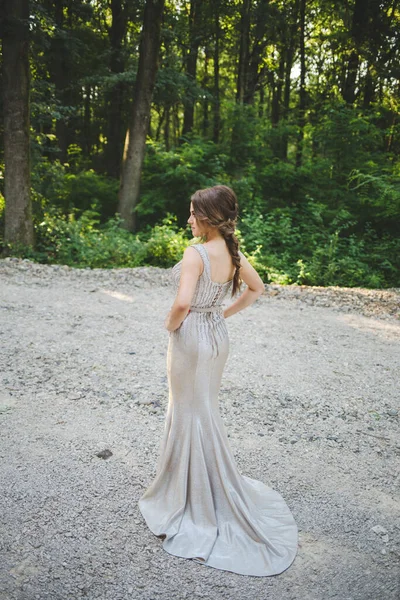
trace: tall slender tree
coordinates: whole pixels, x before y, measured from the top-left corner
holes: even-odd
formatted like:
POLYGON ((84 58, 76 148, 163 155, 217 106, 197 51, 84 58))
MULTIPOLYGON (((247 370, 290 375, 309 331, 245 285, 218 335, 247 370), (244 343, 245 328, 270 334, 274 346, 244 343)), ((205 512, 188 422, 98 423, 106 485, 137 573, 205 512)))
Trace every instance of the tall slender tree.
MULTIPOLYGON (((289 26, 287 29, 287 39, 285 44, 286 48, 284 85, 283 102, 283 118, 287 120, 289 116, 291 91, 292 82, 291 77, 296 48, 298 23, 299 0, 294 0, 290 13, 289 26)), ((287 160, 288 146, 288 135, 284 134, 282 141, 282 158, 287 160)))
POLYGON ((256 91, 259 87, 264 75, 266 69, 263 63, 264 54, 266 47, 270 41, 267 34, 267 29, 269 13, 269 0, 259 0, 254 11, 254 24, 252 38, 252 42, 248 58, 248 63, 245 69, 243 101, 247 104, 253 104, 256 91))
MULTIPOLYGON (((57 102, 62 106, 70 106, 72 103, 70 99, 69 86, 71 82, 70 73, 70 65, 68 47, 68 36, 66 32, 65 15, 65 0, 49 0, 51 7, 56 27, 55 34, 52 39, 50 59, 50 66, 52 81, 54 82, 57 102)), ((69 131, 65 116, 56 120, 56 135, 60 152, 60 157, 62 163, 67 161, 68 146, 71 142, 69 131)))
POLYGON ((213 115, 213 141, 218 144, 219 140, 221 127, 220 106, 220 42, 221 36, 220 13, 220 0, 215 0, 214 5, 214 22, 215 28, 214 51, 214 86, 213 84, 214 92, 213 115))
MULTIPOLYGON (((201 36, 201 0, 191 0, 190 4, 189 23, 188 34, 189 32, 189 46, 186 58, 186 74, 192 84, 196 82, 198 54, 201 36)), ((182 132, 184 136, 192 130, 194 122, 194 114, 195 102, 193 97, 193 93, 189 93, 185 103, 183 128, 182 132)))
POLYGON ((240 37, 239 54, 236 93, 236 100, 239 104, 243 104, 245 93, 247 72, 250 50, 250 27, 251 5, 251 0, 242 0, 240 26, 240 37))
POLYGON ((306 0, 300 0, 299 15, 299 21, 300 29, 299 38, 300 60, 300 78, 299 101, 299 113, 298 124, 299 130, 296 155, 296 166, 300 167, 302 163, 303 151, 304 129, 306 121, 305 115, 306 109, 306 64, 305 41, 306 8, 306 0))
POLYGON ((360 65, 360 56, 362 43, 366 39, 368 28, 368 17, 371 0, 355 0, 350 36, 351 45, 351 49, 347 65, 347 72, 343 92, 343 98, 347 103, 352 104, 356 101, 357 78, 360 65))
POLYGON ((29 61, 29 0, 3 0, 2 46, 3 54, 4 147, 5 169, 5 243, 20 243, 26 245, 33 245, 34 237, 30 191, 30 122, 29 99, 30 80, 29 61))
MULTIPOLYGON (((118 177, 120 173, 120 168, 121 162, 120 157, 123 144, 123 131, 122 114, 125 85, 123 81, 119 80, 111 87, 106 96, 108 111, 107 136, 107 143, 105 155, 106 171, 111 176, 118 177)), ((125 60, 123 50, 123 44, 127 29, 128 15, 128 11, 126 3, 122 0, 111 0, 111 10, 112 18, 111 25, 108 29, 108 33, 110 44, 110 71, 113 76, 117 77, 123 73, 125 68, 125 60)))
POLYGON ((141 174, 145 151, 146 137, 149 125, 151 104, 158 65, 160 42, 161 24, 164 7, 164 0, 146 0, 144 14, 142 35, 139 53, 139 61, 134 94, 134 98, 130 123, 126 137, 121 175, 118 210, 123 220, 123 226, 130 231, 134 231, 136 226, 136 217, 135 208, 139 199, 141 174))

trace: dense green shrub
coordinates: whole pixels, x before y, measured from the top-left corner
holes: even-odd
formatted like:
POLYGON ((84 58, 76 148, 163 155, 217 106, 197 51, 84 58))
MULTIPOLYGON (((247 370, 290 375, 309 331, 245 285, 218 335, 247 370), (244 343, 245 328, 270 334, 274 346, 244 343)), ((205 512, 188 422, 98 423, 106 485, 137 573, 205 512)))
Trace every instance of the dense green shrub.
MULTIPOLYGON (((399 285, 400 263, 400 242, 389 236, 378 236, 373 229, 366 227, 362 235, 350 231, 354 224, 348 212, 340 211, 332 220, 324 205, 310 199, 300 207, 274 209, 266 216, 253 212, 244 214, 238 232, 243 250, 265 281, 288 284, 359 286, 380 288, 399 285)), ((169 215, 153 227, 148 227, 140 234, 132 234, 122 229, 118 215, 102 225, 97 211, 91 209, 79 215, 70 214, 67 218, 58 208, 45 212, 43 220, 36 223, 36 250, 12 248, 14 254, 45 262, 66 264, 77 267, 134 267, 144 265, 170 267, 181 259, 184 250, 190 242, 187 229, 178 228, 176 217, 169 215)))
POLYGON ((65 215, 77 211, 85 211, 93 208, 99 213, 101 222, 105 222, 115 214, 117 209, 117 195, 119 184, 117 180, 96 173, 92 170, 85 170, 76 173, 72 172, 58 161, 50 161, 42 158, 34 167, 32 175, 32 185, 34 193, 46 199, 46 205, 60 208, 65 215))
POLYGON ((18 247, 10 248, 12 254, 32 259, 40 262, 64 264, 76 267, 105 268, 124 267, 135 267, 145 265, 153 265, 163 267, 170 267, 181 259, 184 250, 189 243, 187 232, 177 227, 175 217, 168 215, 162 222, 140 234, 132 234, 121 228, 121 222, 118 215, 111 219, 105 224, 100 224, 99 212, 90 209, 77 216, 73 213, 66 217, 60 209, 53 208, 45 212, 42 220, 35 223, 35 234, 36 238, 35 249, 18 247))
POLYGON ((361 286, 377 288, 400 285, 400 241, 387 235, 379 236, 374 229, 367 225, 362 232, 353 232, 356 223, 348 211, 340 210, 332 217, 327 207, 310 199, 302 205, 285 209, 275 208, 266 215, 256 213, 248 213, 243 216, 241 226, 246 251, 252 256, 254 266, 271 281, 313 285, 361 286))
POLYGON ((216 145, 211 142, 206 142, 199 139, 193 139, 170 151, 166 151, 162 145, 154 142, 148 142, 141 187, 141 198, 137 208, 140 225, 153 224, 160 221, 163 215, 170 213, 177 215, 179 224, 183 227, 189 215, 190 196, 198 189, 225 182, 227 177, 224 171, 226 157, 220 153, 216 145))

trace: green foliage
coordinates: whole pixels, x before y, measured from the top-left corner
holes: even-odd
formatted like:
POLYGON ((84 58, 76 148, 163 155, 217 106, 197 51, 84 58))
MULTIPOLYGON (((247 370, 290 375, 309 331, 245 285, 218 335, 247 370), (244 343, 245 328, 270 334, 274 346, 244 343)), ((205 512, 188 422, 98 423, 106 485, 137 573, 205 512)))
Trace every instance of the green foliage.
POLYGON ((185 230, 177 228, 177 219, 172 215, 168 215, 162 220, 161 224, 157 224, 146 233, 139 236, 143 243, 142 249, 139 258, 141 264, 152 265, 162 267, 171 267, 182 258, 183 253, 185 249, 189 244, 189 239, 185 230))
POLYGON ((5 201, 4 196, 3 196, 0 191, 0 222, 2 219, 4 214, 5 208, 5 201))
MULTIPOLYGON (((340 211, 332 220, 324 205, 309 199, 302 207, 277 208, 264 215, 255 212, 244 215, 237 233, 241 242, 241 248, 265 281, 283 284, 358 286, 380 288, 399 285, 400 263, 400 241, 387 236, 378 236, 375 231, 367 226, 362 235, 351 232, 354 222, 347 211, 340 211)), ((123 229, 118 215, 101 225, 99 213, 93 209, 71 214, 67 217, 57 208, 45 211, 43 220, 36 223, 36 249, 16 247, 10 249, 14 255, 26 257, 42 262, 65 264, 70 266, 96 268, 135 267, 143 265, 170 267, 181 259, 184 251, 190 242, 187 230, 178 227, 176 216, 168 215, 161 222, 139 234, 132 234, 123 229)))
POLYGON ((161 216, 170 213, 177 215, 179 222, 183 225, 188 217, 190 198, 195 190, 213 185, 224 180, 224 163, 226 159, 219 151, 215 144, 198 139, 193 139, 170 151, 166 151, 160 143, 148 142, 143 174, 141 198, 136 210, 142 224, 158 222, 161 216))
POLYGON ((241 228, 245 241, 245 247, 256 269, 271 281, 282 283, 292 283, 310 285, 329 285, 374 287, 378 288, 399 285, 400 275, 400 241, 386 235, 379 237, 375 231, 367 226, 362 233, 353 233, 355 222, 348 211, 341 209, 333 217, 323 204, 308 199, 303 205, 286 209, 276 208, 265 216, 258 213, 246 213, 242 219, 241 228))
POLYGON ((370 173, 363 173, 355 168, 350 174, 348 180, 349 189, 354 193, 359 203, 363 210, 363 216, 369 215, 381 220, 392 221, 395 226, 400 222, 400 179, 395 177, 382 174, 378 175, 370 173))
MULTIPOLYGON (((114 179, 98 174, 93 170, 82 171, 75 173, 71 172, 66 165, 62 165, 59 161, 50 161, 42 158, 35 166, 32 175, 32 183, 34 192, 45 198, 48 204, 60 208, 66 216, 75 211, 85 211, 93 208, 99 212, 100 220, 104 222, 115 214, 117 207, 118 182, 114 179)), ((74 147, 70 147, 70 154, 74 152, 74 147)))
POLYGON ((62 264, 80 268, 100 268, 133 267, 148 265, 169 267, 180 260, 189 242, 186 231, 178 228, 175 217, 169 215, 158 224, 139 235, 135 235, 121 228, 121 221, 118 215, 110 219, 104 224, 100 224, 100 214, 93 208, 80 213, 75 211, 66 217, 59 209, 50 208, 44 212, 43 219, 35 223, 36 244, 35 249, 16 246, 7 248, 14 255, 42 262, 62 264))

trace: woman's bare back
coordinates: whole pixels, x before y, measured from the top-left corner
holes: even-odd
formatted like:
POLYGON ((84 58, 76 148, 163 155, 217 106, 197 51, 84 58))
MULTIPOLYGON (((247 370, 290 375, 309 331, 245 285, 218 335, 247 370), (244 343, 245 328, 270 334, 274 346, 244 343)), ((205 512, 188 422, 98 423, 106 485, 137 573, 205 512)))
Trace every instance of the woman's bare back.
POLYGON ((235 271, 235 268, 232 262, 232 258, 224 240, 202 244, 208 253, 211 271, 211 281, 218 283, 224 283, 233 279, 235 271))

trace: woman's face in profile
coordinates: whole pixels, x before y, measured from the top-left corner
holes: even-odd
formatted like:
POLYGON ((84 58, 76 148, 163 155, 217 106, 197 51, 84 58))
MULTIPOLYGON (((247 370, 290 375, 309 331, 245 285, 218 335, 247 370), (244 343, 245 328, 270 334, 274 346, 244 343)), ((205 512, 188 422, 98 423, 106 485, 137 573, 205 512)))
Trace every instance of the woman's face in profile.
POLYGON ((199 237, 203 235, 204 231, 200 224, 198 222, 196 218, 193 206, 193 203, 190 203, 190 215, 187 222, 190 224, 193 236, 195 237, 199 237))

